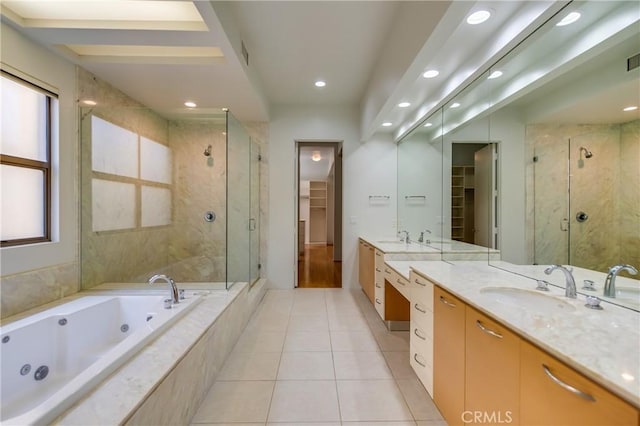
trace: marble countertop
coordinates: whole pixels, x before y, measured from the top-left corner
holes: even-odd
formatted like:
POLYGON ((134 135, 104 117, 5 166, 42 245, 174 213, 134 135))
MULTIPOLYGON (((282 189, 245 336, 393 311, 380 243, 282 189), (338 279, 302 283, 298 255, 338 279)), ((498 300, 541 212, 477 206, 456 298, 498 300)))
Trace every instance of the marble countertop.
MULTIPOLYGON (((603 303, 604 309, 599 311, 585 308, 585 296, 579 293, 577 299, 564 298, 564 289, 550 286, 550 292, 535 292, 536 280, 487 265, 487 261, 458 261, 454 262, 434 261, 388 261, 385 263, 406 277, 409 268, 452 293, 468 304, 496 319, 530 341, 634 405, 640 408, 640 313, 608 303, 603 303), (538 295, 543 294, 574 306, 574 311, 545 312, 532 310, 497 300, 494 296, 479 291, 484 287, 513 287, 532 291, 538 295)), ((547 277, 548 281, 560 279, 563 287, 564 274, 555 272, 547 277)))
POLYGON ((403 242, 399 240, 383 240, 361 236, 360 238, 380 250, 386 253, 428 254, 455 253, 468 253, 488 255, 490 253, 499 253, 499 251, 492 249, 463 242, 439 238, 429 239, 429 243, 419 243, 415 241, 408 243, 403 242))

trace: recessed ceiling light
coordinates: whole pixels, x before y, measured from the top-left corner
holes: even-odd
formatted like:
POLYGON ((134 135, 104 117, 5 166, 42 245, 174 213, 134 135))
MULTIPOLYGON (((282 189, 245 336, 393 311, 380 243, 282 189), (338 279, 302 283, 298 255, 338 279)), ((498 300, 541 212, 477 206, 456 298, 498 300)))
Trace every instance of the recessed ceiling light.
POLYGON ((392 123, 390 122, 386 122, 382 123, 382 125, 383 127, 387 127, 392 126, 392 123))
POLYGON ((488 79, 493 79, 501 77, 503 74, 503 72, 498 70, 495 70, 489 75, 488 79))
POLYGON ((456 108, 460 107, 461 104, 457 102, 453 102, 455 103, 451 104, 450 108, 456 108))
POLYGON ((638 108, 638 106, 628 106, 623 109, 623 111, 627 112, 637 110, 638 108))
POLYGON ((314 151, 313 150, 311 158, 313 160, 311 161, 318 162, 322 159, 320 151, 314 151))
POLYGON ((228 112, 230 110, 228 108, 224 107, 220 109, 224 112, 228 112))
POLYGON ((93 100, 89 99, 87 99, 80 101, 85 105, 89 106, 93 106, 97 105, 97 102, 93 100))
POLYGON ((466 22, 471 25, 476 25, 484 22, 490 18, 491 14, 489 11, 485 10, 480 10, 475 12, 468 16, 466 22))
POLYGON ((427 70, 427 71, 423 73, 423 77, 428 79, 429 78, 433 78, 439 75, 439 71, 435 70, 427 70))
POLYGON ((318 87, 324 87, 326 86, 326 82, 321 80, 319 80, 315 82, 315 86, 318 87))
POLYGON ((424 127, 429 127, 433 126, 433 124, 429 122, 428 122, 424 124, 424 127))
POLYGON ((408 102, 402 102, 398 104, 398 107, 403 108, 409 107, 411 104, 408 102))
POLYGON ((555 25, 558 26, 564 26, 569 25, 577 21, 581 16, 582 15, 578 12, 571 12, 566 16, 559 22, 555 25))
POLYGON ((187 101, 183 104, 187 107, 190 108, 194 108, 198 105, 195 102, 191 101, 187 101))

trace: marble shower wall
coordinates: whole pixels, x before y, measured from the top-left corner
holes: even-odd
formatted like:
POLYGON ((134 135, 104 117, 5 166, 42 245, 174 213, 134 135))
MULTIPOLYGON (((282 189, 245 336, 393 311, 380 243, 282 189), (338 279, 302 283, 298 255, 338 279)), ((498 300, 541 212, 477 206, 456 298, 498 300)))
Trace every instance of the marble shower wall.
POLYGON ((225 122, 224 115, 198 120, 168 120, 82 69, 79 76, 79 98, 91 98, 98 102, 99 107, 83 109, 81 166, 82 232, 81 260, 82 264, 82 286, 86 289, 107 282, 144 282, 154 273, 167 273, 179 282, 225 281, 226 271, 226 192, 225 188, 226 170, 225 122), (94 232, 92 228, 92 178, 101 176, 92 171, 91 148, 91 114, 170 148, 172 158, 171 207, 171 224, 110 231, 94 232), (205 222, 204 217, 205 211, 215 211, 217 218, 214 223, 205 222), (206 157, 203 151, 212 144, 211 156, 206 157))
POLYGON ((534 194, 534 216, 535 262, 539 264, 563 263, 606 272, 610 266, 621 262, 623 254, 637 253, 639 223, 637 194, 630 194, 628 186, 638 189, 638 155, 634 158, 631 151, 637 152, 640 141, 637 136, 638 121, 632 123, 605 125, 529 125, 526 132, 527 144, 532 145, 536 160, 533 167, 533 187, 526 188, 534 194), (588 219, 582 223, 575 219, 579 211, 588 214, 588 219), (594 154, 591 158, 586 158, 579 150, 583 146, 594 154))
POLYGON ((174 121, 169 124, 169 138, 174 160, 174 172, 173 223, 170 236, 168 267, 167 272, 178 281, 190 281, 203 282, 207 281, 222 282, 226 281, 226 175, 227 171, 226 154, 225 122, 222 116, 217 119, 202 121, 174 121), (205 222, 204 217, 206 211, 212 211, 217 215, 214 222, 205 222), (210 156, 205 156, 204 152, 210 144, 212 148, 210 156))

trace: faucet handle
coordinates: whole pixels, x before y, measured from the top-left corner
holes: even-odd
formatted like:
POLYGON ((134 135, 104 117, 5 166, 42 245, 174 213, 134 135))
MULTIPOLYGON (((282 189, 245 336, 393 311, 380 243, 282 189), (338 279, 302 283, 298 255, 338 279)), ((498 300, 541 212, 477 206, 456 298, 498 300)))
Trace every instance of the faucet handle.
POLYGON ((603 310, 604 308, 600 305, 600 301, 601 301, 598 297, 594 296, 586 296, 586 302, 585 307, 596 310, 603 310))
POLYGON ((582 289, 590 291, 596 291, 596 289, 594 286, 594 281, 585 279, 584 281, 583 279, 583 285, 582 289))
POLYGON ((549 284, 547 281, 543 280, 538 280, 536 281, 537 285, 536 290, 543 291, 549 291, 548 284, 549 284))

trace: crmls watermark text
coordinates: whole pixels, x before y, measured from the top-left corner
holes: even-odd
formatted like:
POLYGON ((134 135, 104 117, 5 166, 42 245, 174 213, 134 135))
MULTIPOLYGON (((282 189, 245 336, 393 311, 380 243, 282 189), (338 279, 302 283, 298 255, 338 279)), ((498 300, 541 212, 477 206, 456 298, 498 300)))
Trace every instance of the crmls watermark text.
POLYGON ((492 412, 484 411, 464 411, 461 416, 462 421, 466 424, 510 424, 513 420, 511 411, 490 411, 492 412))

